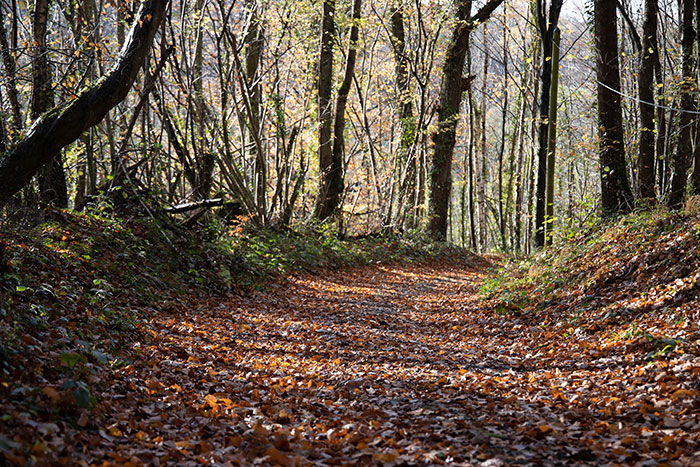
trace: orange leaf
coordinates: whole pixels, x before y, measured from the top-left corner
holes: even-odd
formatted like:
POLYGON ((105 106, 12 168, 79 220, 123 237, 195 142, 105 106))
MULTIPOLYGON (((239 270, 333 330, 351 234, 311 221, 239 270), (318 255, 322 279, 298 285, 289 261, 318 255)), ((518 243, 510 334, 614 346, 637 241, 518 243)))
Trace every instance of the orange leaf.
POLYGON ((43 393, 51 399, 53 403, 57 403, 61 400, 61 396, 53 387, 47 386, 41 389, 42 394, 43 393))
POLYGON ((399 456, 399 454, 395 451, 387 451, 389 452, 379 453, 375 454, 373 457, 374 460, 380 462, 392 462, 396 460, 399 456))

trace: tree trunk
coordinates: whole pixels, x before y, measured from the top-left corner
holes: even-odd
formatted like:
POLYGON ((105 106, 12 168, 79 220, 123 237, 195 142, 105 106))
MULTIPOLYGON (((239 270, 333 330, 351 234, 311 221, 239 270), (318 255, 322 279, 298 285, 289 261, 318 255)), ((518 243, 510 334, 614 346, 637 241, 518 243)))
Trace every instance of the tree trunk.
POLYGON ((337 205, 331 192, 331 178, 338 175, 333 173, 333 148, 332 133, 333 115, 331 103, 333 68, 333 39, 335 22, 334 18, 335 10, 335 0, 324 0, 319 64, 318 95, 319 141, 319 192, 315 216, 320 220, 324 220, 330 216, 337 205))
POLYGON ((538 137, 537 178, 535 217, 535 247, 542 247, 545 243, 546 181, 547 173, 547 152, 549 129, 550 91, 552 66, 553 34, 558 25, 563 0, 552 0, 548 15, 546 14, 543 0, 537 0, 536 7, 536 13, 542 44, 541 84, 539 110, 540 117, 538 137))
POLYGON ((501 249, 505 252, 507 248, 506 229, 506 211, 503 186, 504 180, 504 160, 506 140, 506 123, 508 111, 509 92, 508 91, 509 81, 508 68, 508 49, 506 19, 504 14, 503 37, 502 49, 503 55, 502 59, 503 63, 503 97, 501 117, 501 144, 498 157, 498 167, 499 171, 498 178, 498 220, 501 245, 501 249))
MULTIPOLYGON (((32 91, 30 107, 30 116, 32 120, 39 118, 42 114, 53 107, 53 82, 46 41, 48 17, 50 12, 51 0, 37 0, 34 5, 34 11, 32 35, 32 91)), ((38 179, 41 199, 44 204, 54 204, 59 207, 67 208, 68 200, 66 182, 62 159, 60 155, 52 159, 49 164, 40 170, 38 179)))
MULTIPOLYGON (((4 21, 0 21, 0 54, 2 54, 2 60, 7 78, 6 88, 6 92, 10 106, 11 116, 11 127, 16 138, 22 130, 22 123, 21 110, 19 102, 19 94, 17 89, 16 76, 16 62, 14 58, 10 53, 10 47, 7 34, 4 25, 4 21)), ((2 13, 2 7, 0 4, 0 13, 2 13)))
POLYGON ((260 138, 261 120, 262 90, 259 70, 263 54, 264 40, 264 33, 261 23, 259 0, 246 0, 245 4, 250 16, 248 31, 244 39, 245 43, 245 72, 250 94, 249 98, 251 110, 248 129, 251 143, 250 155, 254 162, 255 184, 255 195, 257 204, 266 211, 266 198, 267 170, 265 154, 258 150, 256 139, 260 138))
POLYGON ((620 95, 620 80, 617 33, 617 12, 615 3, 608 0, 595 0, 594 5, 595 33, 597 57, 598 103, 598 114, 600 149, 601 190, 603 215, 608 216, 627 212, 632 208, 633 200, 626 167, 620 95))
POLYGON ((352 14, 352 20, 343 80, 338 91, 335 113, 333 136, 333 142, 332 161, 328 189, 329 196, 326 198, 329 203, 327 207, 330 213, 334 212, 339 205, 344 188, 343 172, 345 143, 344 135, 345 127, 345 117, 347 102, 353 79, 357 53, 362 2, 361 0, 354 0, 352 14))
POLYGON ((429 220, 429 232, 433 239, 446 240, 451 186, 451 172, 457 122, 463 93, 472 79, 463 77, 463 72, 469 35, 475 26, 485 21, 504 0, 489 0, 474 17, 470 17, 472 0, 457 0, 456 5, 456 23, 443 67, 438 109, 437 129, 433 136, 434 150, 430 189, 429 220))
POLYGON ((136 17, 127 43, 120 53, 117 63, 105 77, 84 91, 75 99, 43 114, 23 139, 8 153, 0 160, 0 204, 4 203, 30 181, 31 177, 60 154, 61 149, 75 141, 85 130, 99 123, 109 111, 126 97, 146 57, 165 12, 169 0, 149 0, 141 4, 139 12, 136 17))
MULTIPOLYGON (((471 87, 467 91, 469 118, 469 142, 467 154, 469 194, 469 212, 470 246, 472 250, 477 251, 478 246, 476 233, 475 206, 475 198, 474 154, 478 132, 477 128, 475 128, 475 118, 473 93, 471 87)), ((467 70, 471 76, 472 62, 472 55, 468 48, 467 55, 467 70)))
POLYGON ((642 59, 638 77, 640 108, 640 124, 641 122, 639 145, 639 165, 637 174, 638 196, 643 199, 656 199, 655 184, 656 173, 654 169, 655 155, 655 131, 654 114, 655 110, 654 81, 654 71, 655 55, 659 53, 656 47, 657 42, 658 10, 658 0, 645 0, 645 18, 643 27, 642 48, 642 59))
POLYGON ((683 80, 681 84, 681 114, 679 120, 680 129, 677 147, 673 157, 673 172, 668 202, 670 208, 679 208, 683 202, 687 180, 687 173, 692 152, 692 124, 695 117, 689 111, 695 110, 695 81, 693 69, 693 48, 695 37, 693 26, 694 0, 682 0, 682 41, 681 45, 682 53, 682 74, 683 80))
MULTIPOLYGON (((403 4, 398 3, 392 5, 390 12, 391 36, 395 65, 396 92, 399 123, 399 137, 397 158, 399 167, 405 167, 405 174, 402 178, 399 194, 399 199, 403 201, 408 193, 415 193, 417 172, 417 158, 409 153, 414 146, 416 135, 416 123, 413 108, 413 100, 411 93, 409 75, 409 67, 406 43, 403 10, 403 4)), ((404 203, 404 209, 410 210, 410 203, 404 203)), ((410 216, 415 218, 415 212, 410 216)), ((409 224, 414 223, 409 219, 409 224)))
POLYGON ((557 129, 557 122, 559 75, 560 43, 560 28, 555 28, 553 39, 552 62, 552 70, 550 88, 550 102, 548 132, 547 169, 546 205, 545 234, 546 234, 545 243, 548 246, 552 245, 553 238, 554 216, 554 192, 555 172, 557 129))
MULTIPOLYGON (((488 78, 488 74, 490 58, 489 49, 485 46, 483 56, 483 76, 481 94, 481 107, 480 112, 476 112, 479 123, 479 137, 481 153, 481 157, 477 165, 477 201, 479 214, 478 218, 479 226, 479 251, 485 252, 488 244, 487 232, 488 212, 488 201, 486 195, 486 189, 488 182, 488 156, 486 134, 487 98, 488 78)), ((483 43, 485 44, 487 40, 487 25, 484 25, 483 32, 483 43)))
MULTIPOLYGON (((691 176, 691 188, 694 195, 700 194, 700 126, 695 118, 696 132, 696 137, 695 146, 693 152, 694 167, 691 176)), ((699 48, 700 46, 700 35, 697 30, 700 30, 700 0, 696 0, 695 12, 696 18, 696 42, 699 48)))

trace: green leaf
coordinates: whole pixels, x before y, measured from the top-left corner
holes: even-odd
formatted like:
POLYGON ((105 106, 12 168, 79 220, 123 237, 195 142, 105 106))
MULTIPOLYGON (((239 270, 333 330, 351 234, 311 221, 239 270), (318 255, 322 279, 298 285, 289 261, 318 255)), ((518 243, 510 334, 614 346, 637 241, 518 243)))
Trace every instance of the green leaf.
POLYGON ((60 386, 64 389, 72 389, 71 393, 74 399, 79 406, 86 409, 93 408, 96 403, 95 398, 91 394, 87 384, 81 381, 67 380, 60 386))
POLYGON ((112 360, 112 357, 109 355, 104 353, 97 350, 92 350, 91 353, 96 360, 101 364, 105 364, 112 360))
POLYGON ((64 389, 71 389, 76 387, 77 385, 75 381, 73 380, 68 380, 61 384, 61 387, 64 389))
POLYGON ((23 286, 16 286, 16 291, 19 292, 23 292, 27 290, 27 288, 23 286))
POLYGON ((80 360, 81 359, 81 355, 76 353, 64 353, 59 356, 60 361, 67 366, 67 367, 72 369, 80 360))
POLYGON ((93 407, 94 401, 88 389, 84 387, 78 387, 72 390, 72 394, 76 402, 80 407, 88 409, 93 407))
POLYGON ((20 447, 22 446, 17 443, 2 436, 0 436, 0 452, 8 452, 8 451, 22 448, 20 447))

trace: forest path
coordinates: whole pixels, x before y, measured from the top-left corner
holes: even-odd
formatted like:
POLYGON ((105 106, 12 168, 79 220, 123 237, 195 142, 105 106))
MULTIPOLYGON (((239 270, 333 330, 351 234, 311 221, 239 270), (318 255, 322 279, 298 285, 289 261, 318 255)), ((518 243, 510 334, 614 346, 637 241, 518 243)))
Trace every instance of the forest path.
POLYGON ((481 301, 477 291, 486 272, 451 265, 435 266, 375 266, 288 279, 264 291, 154 318, 152 343, 141 348, 142 361, 117 372, 113 399, 104 403, 107 419, 102 444, 117 462, 198 463, 202 462, 325 465, 394 463, 410 465, 452 463, 496 465, 528 464, 532 465, 625 463, 673 457, 677 445, 699 442, 690 429, 683 433, 678 417, 671 413, 684 407, 667 407, 666 417, 654 409, 654 393, 664 389, 652 386, 658 377, 622 354, 608 353, 584 338, 568 339, 525 317, 500 316, 481 301))

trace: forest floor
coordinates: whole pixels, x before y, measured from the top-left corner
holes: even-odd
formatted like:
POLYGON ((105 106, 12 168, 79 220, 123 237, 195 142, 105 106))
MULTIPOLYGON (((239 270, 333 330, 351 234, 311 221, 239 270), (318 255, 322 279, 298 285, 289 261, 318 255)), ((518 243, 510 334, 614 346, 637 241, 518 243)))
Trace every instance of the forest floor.
MULTIPOLYGON (((697 347, 697 296, 686 295, 680 308, 677 294, 644 294, 645 304, 630 318, 634 304, 626 303, 616 278, 603 274, 588 285, 570 284, 538 305, 484 292, 501 273, 487 258, 463 262, 375 265, 294 274, 260 289, 175 300, 164 310, 141 309, 142 322, 121 342, 118 359, 79 337, 65 337, 52 326, 42 335, 21 334, 19 341, 42 356, 32 365, 37 374, 12 388, 5 377, 0 400, 0 455, 13 464, 156 465, 232 464, 295 465, 455 465, 698 465, 700 461, 700 354, 697 347), (586 288, 597 291, 591 307, 585 292, 586 288)), ((656 235, 659 250, 670 244, 686 248, 698 244, 694 236, 682 238, 673 230, 667 239, 656 235)), ((607 262, 612 253, 598 249, 595 257, 607 262)), ((676 292, 685 290, 682 276, 674 278, 676 292)), ((68 321, 66 330, 85 325, 76 320, 68 321)), ((542 293, 523 285, 521 293, 542 293)), ((649 260, 636 273, 643 275, 649 260)))

